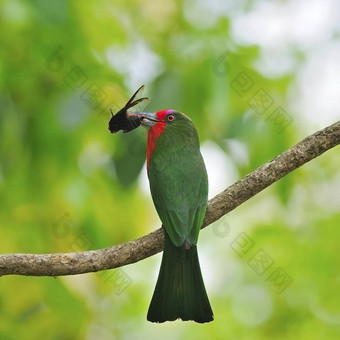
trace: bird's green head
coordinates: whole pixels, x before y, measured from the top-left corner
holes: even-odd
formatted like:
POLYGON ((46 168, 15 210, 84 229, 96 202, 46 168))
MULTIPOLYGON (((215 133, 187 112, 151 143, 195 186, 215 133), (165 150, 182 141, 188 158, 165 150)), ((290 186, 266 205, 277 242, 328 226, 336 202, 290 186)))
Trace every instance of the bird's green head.
POLYGON ((147 155, 148 161, 154 149, 157 144, 160 137, 163 136, 166 138, 161 138, 166 142, 169 147, 190 145, 193 147, 197 146, 199 149, 199 144, 197 132, 194 124, 191 119, 182 113, 174 110, 163 110, 154 113, 142 112, 134 112, 133 114, 141 117, 141 124, 149 129, 148 134, 148 142, 147 155))
POLYGON ((149 137, 151 133, 154 137, 156 139, 162 135, 165 135, 172 138, 174 141, 187 142, 191 142, 197 138, 197 132, 194 124, 191 119, 184 114, 180 112, 173 110, 162 110, 154 113, 142 112, 133 113, 141 117, 141 124, 149 129, 149 137))
POLYGON ((177 126, 177 128, 181 126, 189 125, 193 126, 191 119, 182 113, 174 110, 164 110, 153 113, 143 112, 133 113, 139 115, 142 119, 142 125, 149 128, 154 127, 158 122, 162 124, 158 126, 163 126, 164 129, 166 125, 167 126, 177 126))

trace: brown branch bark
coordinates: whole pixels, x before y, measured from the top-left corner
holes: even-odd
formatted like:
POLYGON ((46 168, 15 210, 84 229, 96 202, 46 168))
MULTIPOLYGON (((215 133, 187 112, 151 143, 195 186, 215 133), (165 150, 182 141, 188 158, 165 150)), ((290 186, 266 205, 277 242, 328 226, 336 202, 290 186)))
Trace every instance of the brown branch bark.
MULTIPOLYGON (((127 243, 98 250, 72 253, 37 254, 10 254, 0 255, 0 275, 58 276, 65 275, 71 275, 98 271, 115 268, 137 262, 161 251, 163 244, 164 231, 160 228, 152 233, 127 243)), ((340 144, 340 120, 332 125, 309 136, 294 146, 249 174, 229 187, 209 201, 206 215, 202 228, 207 226, 217 220, 273 183, 328 150, 340 144)))

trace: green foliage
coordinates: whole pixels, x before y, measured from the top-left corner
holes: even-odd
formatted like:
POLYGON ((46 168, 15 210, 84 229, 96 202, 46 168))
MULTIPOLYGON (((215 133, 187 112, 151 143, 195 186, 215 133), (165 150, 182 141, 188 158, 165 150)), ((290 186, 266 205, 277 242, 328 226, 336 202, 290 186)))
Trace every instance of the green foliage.
MULTIPOLYGON (((145 194, 141 171, 145 165, 145 132, 140 128, 128 134, 111 135, 107 128, 110 117, 109 108, 116 112, 143 82, 151 101, 146 110, 176 109, 190 116, 196 124, 202 144, 209 141, 228 156, 213 166, 217 170, 227 164, 240 178, 302 139, 313 130, 304 117, 293 109, 290 94, 297 75, 292 71, 282 76, 265 76, 254 66, 261 53, 260 46, 242 46, 231 32, 231 16, 203 8, 202 2, 184 1, 58 1, 51 3, 46 1, 2 0, 0 4, 0 199, 0 253, 50 253, 95 249, 125 242, 146 234, 160 225, 149 194, 145 194), (256 95, 262 89, 272 100, 272 106, 265 112, 256 111, 256 95), (292 118, 285 126, 279 124, 272 113, 279 106, 292 118)), ((216 320, 206 325, 176 322, 157 325, 147 323, 146 314, 160 265, 159 256, 114 271, 61 278, 33 278, 13 276, 0 278, 0 339, 72 339, 191 338, 284 339, 339 338, 339 258, 337 249, 339 237, 339 172, 336 151, 332 150, 289 175, 201 233, 198 247, 205 284, 216 320), (287 287, 280 286, 272 277, 280 267, 288 276, 287 287), (268 268, 256 260, 259 255, 273 265, 268 268)), ((289 46, 299 65, 303 64, 308 52, 289 46)), ((240 1, 237 14, 244 15, 255 6, 251 0, 244 9, 240 1)), ((234 179, 219 183, 221 192, 234 179)))

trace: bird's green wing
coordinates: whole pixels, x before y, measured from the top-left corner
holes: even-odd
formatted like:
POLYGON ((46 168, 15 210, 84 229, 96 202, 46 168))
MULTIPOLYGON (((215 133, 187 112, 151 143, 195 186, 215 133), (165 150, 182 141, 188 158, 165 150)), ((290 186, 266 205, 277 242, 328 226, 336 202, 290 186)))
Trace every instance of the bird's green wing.
POLYGON ((157 157, 155 161, 149 163, 148 173, 152 197, 159 216, 173 244, 178 247, 183 245, 185 240, 191 245, 196 245, 199 232, 205 215, 208 191, 208 183, 206 169, 200 152, 194 155, 181 156, 175 163, 173 158, 169 158, 164 153, 162 157, 157 157))

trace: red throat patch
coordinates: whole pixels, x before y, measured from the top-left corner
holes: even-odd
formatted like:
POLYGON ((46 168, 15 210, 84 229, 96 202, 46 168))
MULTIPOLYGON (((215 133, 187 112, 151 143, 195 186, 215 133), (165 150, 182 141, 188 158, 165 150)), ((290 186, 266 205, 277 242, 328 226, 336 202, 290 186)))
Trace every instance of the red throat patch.
POLYGON ((147 151, 147 167, 150 159, 156 146, 157 141, 160 136, 164 131, 166 126, 166 124, 161 122, 157 122, 155 125, 150 128, 148 132, 147 151))
POLYGON ((168 114, 175 112, 174 110, 163 110, 156 112, 157 119, 161 121, 162 122, 157 122, 155 125, 150 128, 148 132, 147 151, 147 166, 156 146, 157 141, 160 136, 164 131, 166 126, 165 119, 168 114))

